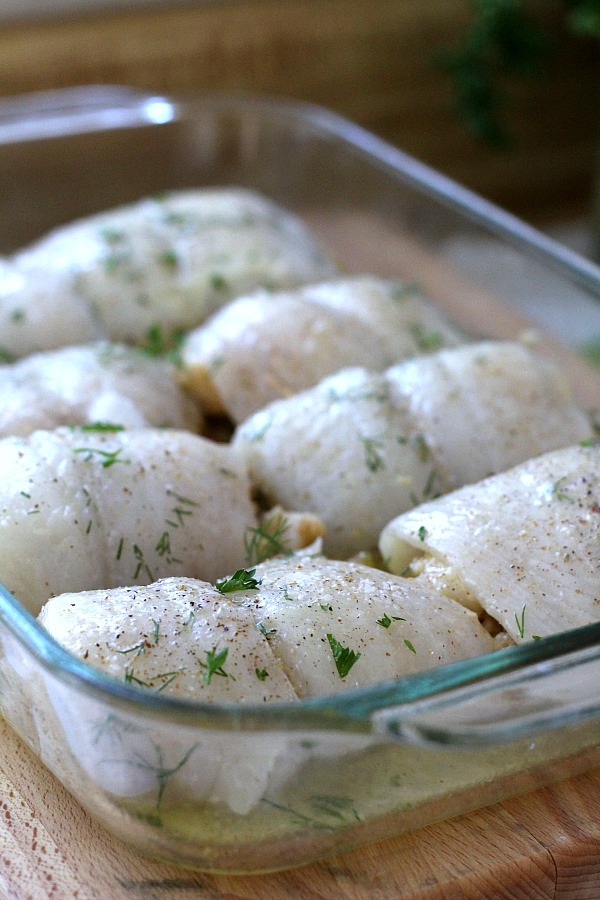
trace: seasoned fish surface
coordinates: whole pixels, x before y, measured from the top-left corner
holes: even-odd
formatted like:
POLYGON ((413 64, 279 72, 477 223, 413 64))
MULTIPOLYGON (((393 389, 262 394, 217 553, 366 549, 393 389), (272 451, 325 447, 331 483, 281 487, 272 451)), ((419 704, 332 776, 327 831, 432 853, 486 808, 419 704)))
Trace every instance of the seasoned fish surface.
POLYGON ((0 366, 0 435, 26 435, 37 429, 51 429, 64 425, 81 425, 99 422, 112 423, 130 428, 156 426, 184 429, 196 432, 200 429, 201 419, 197 404, 184 394, 178 383, 176 366, 167 360, 152 357, 140 350, 106 342, 56 350, 29 356, 14 363, 0 366))
POLYGON ((467 486, 397 517, 384 527, 378 545, 392 571, 400 572, 411 566, 418 580, 429 581, 429 566, 434 568, 436 581, 444 587, 450 586, 453 597, 472 606, 478 605, 501 624, 516 643, 585 625, 600 620, 600 445, 596 442, 547 453, 476 484, 467 486))
POLYGON ((228 300, 258 287, 285 288, 332 276, 336 270, 300 219, 255 192, 233 188, 171 192, 65 225, 5 261, 0 269, 0 329, 2 350, 11 357, 100 338, 137 343, 144 341, 150 329, 160 327, 165 337, 197 325, 228 300))
POLYGON ((345 367, 358 365, 378 372, 406 358, 463 342, 465 338, 414 285, 367 276, 322 282, 288 291, 272 292, 262 291, 240 298, 223 308, 187 336, 181 348, 184 384, 195 394, 208 413, 226 414, 238 423, 273 400, 289 396, 314 385, 327 376, 345 367))
POLYGON ((237 427, 232 443, 245 455, 251 480, 273 504, 314 512, 325 524, 324 552, 331 557, 347 557, 376 545, 381 530, 394 516, 457 486, 511 466, 528 457, 590 437, 594 431, 587 416, 577 407, 559 370, 543 358, 511 342, 485 342, 445 350, 394 366, 382 373, 372 373, 360 368, 347 369, 327 378, 314 387, 285 400, 274 401, 237 427))
POLYGON ((244 563, 246 530, 258 524, 244 462, 234 449, 182 431, 147 429, 109 433, 63 428, 52 432, 38 431, 26 438, 9 437, 0 440, 0 467, 5 475, 0 483, 0 580, 34 613, 49 596, 65 592, 144 583, 179 573, 211 580, 244 563))

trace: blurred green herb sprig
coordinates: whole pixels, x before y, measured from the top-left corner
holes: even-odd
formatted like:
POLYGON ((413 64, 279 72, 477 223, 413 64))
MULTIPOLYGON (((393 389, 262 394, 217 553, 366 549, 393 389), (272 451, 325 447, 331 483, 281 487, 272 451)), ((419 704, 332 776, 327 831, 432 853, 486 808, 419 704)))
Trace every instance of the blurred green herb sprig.
MULTIPOLYGON (((511 142, 505 119, 506 99, 506 79, 513 76, 523 78, 542 77, 547 74, 551 58, 556 52, 555 39, 543 16, 544 3, 529 3, 525 0, 471 0, 473 15, 467 30, 455 46, 439 54, 438 62, 449 75, 454 97, 455 113, 464 126, 478 139, 496 149, 507 148, 511 142)), ((600 42, 600 0, 548 0, 547 8, 563 15, 566 29, 575 36, 600 42)))

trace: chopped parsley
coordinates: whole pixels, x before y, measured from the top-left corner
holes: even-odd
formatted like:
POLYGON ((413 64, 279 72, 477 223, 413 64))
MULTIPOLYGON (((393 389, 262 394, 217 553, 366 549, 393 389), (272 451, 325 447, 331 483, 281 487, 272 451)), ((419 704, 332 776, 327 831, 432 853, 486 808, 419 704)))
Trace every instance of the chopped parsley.
POLYGON ((388 616, 386 612, 381 618, 376 620, 377 624, 385 628, 389 628, 393 621, 405 621, 404 617, 394 616, 388 616))
POLYGON ((346 678, 351 669, 361 656, 361 652, 356 652, 347 647, 343 647, 341 643, 335 639, 331 633, 327 633, 327 639, 332 652, 337 671, 340 678, 346 678))
POLYGON ((222 594, 245 590, 250 590, 257 589, 262 580, 254 578, 255 568, 249 570, 243 569, 239 569, 231 576, 218 580, 215 585, 216 589, 222 594))

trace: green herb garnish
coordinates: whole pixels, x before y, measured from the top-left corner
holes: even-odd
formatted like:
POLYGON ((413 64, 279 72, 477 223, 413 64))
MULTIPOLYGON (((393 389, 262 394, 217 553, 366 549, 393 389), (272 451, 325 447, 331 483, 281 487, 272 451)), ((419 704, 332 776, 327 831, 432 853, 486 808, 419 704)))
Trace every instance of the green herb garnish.
POLYGON ((250 590, 257 589, 261 583, 261 579, 254 578, 256 569, 245 570, 247 569, 239 569, 231 576, 218 580, 215 585, 216 589, 222 594, 245 590, 250 590))
POLYGON ((520 638, 524 638, 525 630, 525 616, 526 606, 524 605, 519 616, 516 612, 515 615, 515 619, 518 631, 520 638))
POLYGON ((389 617, 386 612, 381 619, 377 619, 376 623, 385 628, 389 628, 393 621, 405 621, 405 619, 401 617, 395 616, 389 617))
POLYGON ((102 468, 108 468, 117 463, 129 463, 130 459, 120 458, 123 448, 119 448, 113 451, 106 451, 98 448, 88 447, 80 447, 73 450, 74 454, 85 454, 83 457, 84 461, 89 461, 95 456, 100 457, 102 468))
POLYGON ((120 432, 125 430, 123 425, 115 423, 103 421, 96 421, 77 426, 73 426, 73 428, 79 431, 88 432, 111 433, 120 432))
POLYGON ((230 677, 223 667, 228 655, 228 649, 226 648, 218 652, 216 646, 211 650, 206 651, 206 663, 200 663, 200 666, 205 670, 202 675, 202 679, 205 684, 209 685, 213 676, 217 675, 223 677, 230 677))
POLYGON ((360 652, 356 652, 348 648, 343 647, 340 642, 335 639, 331 633, 326 634, 333 656, 334 660, 340 679, 346 677, 351 669, 361 656, 360 652))

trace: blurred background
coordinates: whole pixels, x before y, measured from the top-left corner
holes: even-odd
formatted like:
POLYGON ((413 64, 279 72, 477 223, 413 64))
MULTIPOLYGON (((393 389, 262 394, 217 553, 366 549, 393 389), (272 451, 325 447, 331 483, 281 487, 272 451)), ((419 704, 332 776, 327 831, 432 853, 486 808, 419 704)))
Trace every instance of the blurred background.
POLYGON ((257 91, 315 102, 347 116, 415 156, 583 252, 593 254, 598 165, 600 56, 600 4, 599 0, 528 2, 516 0, 198 0, 191 2, 129 0, 5 0, 0 3, 0 96, 90 83, 127 84, 162 93, 218 89, 257 91), (585 14, 574 22, 573 11, 585 14))

